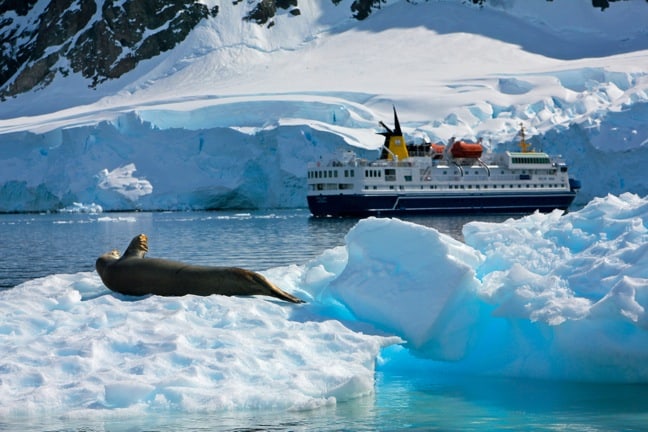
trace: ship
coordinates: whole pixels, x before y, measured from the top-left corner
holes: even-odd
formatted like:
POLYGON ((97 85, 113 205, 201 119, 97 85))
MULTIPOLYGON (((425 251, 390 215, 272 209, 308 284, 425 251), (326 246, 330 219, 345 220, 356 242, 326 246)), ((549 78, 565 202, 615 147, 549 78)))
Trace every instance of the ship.
POLYGON ((544 152, 532 150, 526 139, 523 124, 520 131, 519 151, 507 151, 499 153, 485 152, 482 141, 472 142, 452 138, 445 144, 431 143, 407 144, 394 106, 394 129, 390 128, 382 122, 384 141, 379 158, 372 160, 358 157, 354 151, 346 151, 326 162, 310 162, 307 167, 307 201, 310 212, 316 217, 334 216, 347 217, 386 216, 411 214, 532 213, 536 211, 550 212, 556 209, 567 210, 574 200, 580 187, 580 181, 569 177, 568 166, 558 157, 553 157, 544 152))

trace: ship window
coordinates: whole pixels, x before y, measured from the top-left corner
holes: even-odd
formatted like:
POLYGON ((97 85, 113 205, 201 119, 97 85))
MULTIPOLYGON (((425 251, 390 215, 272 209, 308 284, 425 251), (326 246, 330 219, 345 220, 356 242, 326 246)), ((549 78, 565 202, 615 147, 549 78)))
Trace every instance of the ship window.
POLYGON ((405 181, 411 182, 412 180, 412 176, 410 175, 405 175, 404 177, 405 181))
POLYGON ((354 170, 350 170, 350 177, 354 177, 354 170))
POLYGON ((338 171, 336 171, 338 170, 334 171, 334 177, 337 178, 338 176, 338 171))
POLYGON ((447 175, 447 171, 443 171, 443 175, 447 175))

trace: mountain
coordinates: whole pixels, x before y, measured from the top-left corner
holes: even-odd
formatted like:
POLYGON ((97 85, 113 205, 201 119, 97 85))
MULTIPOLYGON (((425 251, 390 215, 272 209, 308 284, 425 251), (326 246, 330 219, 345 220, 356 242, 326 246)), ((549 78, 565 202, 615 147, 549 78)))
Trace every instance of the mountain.
POLYGON ((626 191, 648 193, 648 182, 641 173, 648 146, 648 133, 643 121, 647 109, 647 3, 640 1, 523 2, 514 0, 401 2, 397 1, 268 0, 224 3, 187 1, 67 0, 53 2, 29 0, 0 3, 0 33, 3 42, 0 84, 0 211, 37 211, 62 209, 77 203, 96 203, 108 210, 304 206, 306 163, 348 146, 367 153, 381 145, 374 132, 378 121, 388 119, 392 104, 397 106, 408 139, 447 140, 450 136, 483 137, 495 148, 509 144, 522 121, 538 147, 562 154, 583 182, 581 203, 596 195, 626 191))
MULTIPOLYGON (((77 72, 90 81, 89 86, 93 88, 104 81, 117 78, 137 67, 138 63, 172 49, 179 43, 204 19, 217 17, 219 5, 208 6, 196 0, 106 0, 102 2, 91 0, 62 0, 58 1, 16 0, 0 3, 0 35, 4 49, 0 54, 0 99, 49 85, 56 75, 65 76, 77 72)), ((244 3, 240 0, 235 0, 233 4, 246 9, 244 20, 272 27, 277 10, 285 10, 295 17, 301 15, 297 0, 260 0, 244 3)), ((359 20, 367 18, 373 9, 380 8, 384 0, 354 0, 349 7, 353 17, 359 20)), ((608 0, 593 0, 592 5, 603 10, 610 6, 608 0)), ((471 0, 473 4, 485 5, 487 0, 471 0)), ((341 0, 331 0, 335 5, 341 0)))

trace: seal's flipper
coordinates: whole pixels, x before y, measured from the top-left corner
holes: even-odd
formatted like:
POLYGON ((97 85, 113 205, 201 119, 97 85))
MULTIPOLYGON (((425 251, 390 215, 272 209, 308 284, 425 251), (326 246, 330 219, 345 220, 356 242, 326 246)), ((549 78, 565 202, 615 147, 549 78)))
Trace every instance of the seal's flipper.
POLYGON ((268 290, 268 292, 263 292, 264 295, 272 296, 289 302, 296 303, 304 303, 304 301, 284 291, 275 285, 262 275, 254 272, 249 272, 253 280, 268 290))
POLYGON ((146 234, 141 234, 133 238, 124 254, 124 257, 134 257, 143 258, 148 251, 148 240, 146 234))

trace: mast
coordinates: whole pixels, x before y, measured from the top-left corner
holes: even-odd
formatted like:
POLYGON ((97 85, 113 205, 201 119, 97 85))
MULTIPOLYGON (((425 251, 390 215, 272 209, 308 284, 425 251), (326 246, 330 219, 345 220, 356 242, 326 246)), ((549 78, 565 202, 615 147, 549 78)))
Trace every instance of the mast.
POLYGON ((519 134, 520 138, 519 147, 520 147, 522 152, 526 153, 530 152, 531 144, 527 143, 525 140, 525 129, 523 123, 520 123, 520 130, 519 134))

